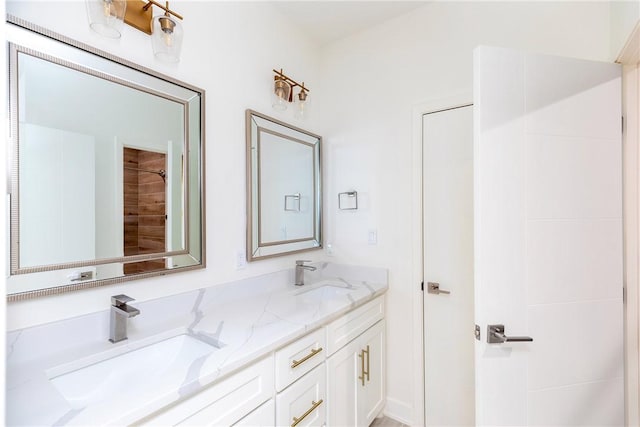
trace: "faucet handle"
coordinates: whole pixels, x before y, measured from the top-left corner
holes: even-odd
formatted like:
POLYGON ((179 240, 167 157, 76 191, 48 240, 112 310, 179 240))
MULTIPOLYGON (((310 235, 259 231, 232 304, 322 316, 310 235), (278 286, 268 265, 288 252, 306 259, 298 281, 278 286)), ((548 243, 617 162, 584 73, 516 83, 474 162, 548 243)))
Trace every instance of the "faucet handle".
POLYGON ((124 294, 119 294, 121 295, 116 295, 111 297, 111 302, 113 306, 120 306, 125 305, 129 302, 136 300, 124 294))
POLYGON ((301 266, 305 265, 304 264, 304 263, 311 262, 313 261, 310 260, 296 260, 296 265, 301 266))

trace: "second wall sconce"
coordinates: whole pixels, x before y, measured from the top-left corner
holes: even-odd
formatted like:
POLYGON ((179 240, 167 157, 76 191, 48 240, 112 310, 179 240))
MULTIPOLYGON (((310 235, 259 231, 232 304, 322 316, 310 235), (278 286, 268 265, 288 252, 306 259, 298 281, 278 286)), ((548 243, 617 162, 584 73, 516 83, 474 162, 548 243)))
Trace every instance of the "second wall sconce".
POLYGON ((121 36, 123 22, 152 36, 152 45, 154 54, 157 58, 167 62, 179 62, 183 37, 182 25, 178 22, 184 18, 169 8, 168 0, 165 6, 153 0, 86 0, 87 11, 90 27, 101 35, 112 38, 117 38, 121 36), (152 11, 154 5, 164 10, 164 14, 153 17, 152 11))
POLYGON ((305 86, 303 81, 301 84, 284 74, 282 69, 279 71, 273 69, 274 74, 274 88, 272 96, 272 105, 274 109, 282 111, 286 110, 289 104, 294 103, 295 107, 294 115, 300 119, 306 118, 308 114, 309 103, 308 96, 309 88, 305 86), (300 87, 299 93, 294 96, 293 92, 295 87, 300 87))

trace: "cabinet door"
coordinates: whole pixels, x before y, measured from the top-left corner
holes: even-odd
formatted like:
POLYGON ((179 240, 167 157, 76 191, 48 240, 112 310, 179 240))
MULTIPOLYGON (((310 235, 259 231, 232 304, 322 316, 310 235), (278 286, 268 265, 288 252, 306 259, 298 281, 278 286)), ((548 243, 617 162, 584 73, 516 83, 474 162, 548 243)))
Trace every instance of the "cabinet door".
POLYGON ((327 394, 328 398, 327 407, 327 424, 329 427, 356 426, 356 391, 358 385, 356 381, 360 369, 357 363, 357 355, 360 347, 358 341, 353 341, 328 358, 326 363, 327 369, 327 394))
POLYGON ((323 363, 298 380, 276 396, 276 426, 324 426, 326 419, 326 375, 325 364, 323 363))
POLYGON ((275 404, 273 399, 271 399, 265 403, 238 422, 232 425, 235 427, 270 427, 275 425, 274 421, 275 417, 275 404))
POLYGON ((364 427, 369 426, 374 419, 384 407, 385 393, 385 359, 384 355, 385 347, 385 320, 379 322, 368 330, 358 338, 359 350, 356 356, 358 360, 357 377, 365 379, 358 379, 357 384, 357 419, 355 425, 364 427))
POLYGON ((273 393, 274 383, 273 357, 269 356, 253 364, 209 387, 189 398, 175 404, 164 410, 138 421, 134 425, 166 425, 196 426, 200 427, 209 426, 229 425, 239 420, 264 402, 270 399, 273 393))

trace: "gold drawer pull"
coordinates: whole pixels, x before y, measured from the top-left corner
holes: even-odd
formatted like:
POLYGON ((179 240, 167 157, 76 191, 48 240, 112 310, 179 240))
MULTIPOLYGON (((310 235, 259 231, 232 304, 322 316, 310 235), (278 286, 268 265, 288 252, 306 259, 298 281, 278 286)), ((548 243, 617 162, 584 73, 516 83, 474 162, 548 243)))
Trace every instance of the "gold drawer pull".
POLYGON ((369 346, 368 344, 366 350, 363 349, 358 356, 361 361, 361 376, 358 376, 358 379, 361 380, 361 384, 364 388, 365 384, 365 379, 370 382, 370 357, 369 346), (366 355, 366 370, 365 367, 365 353, 366 355))
POLYGON ((301 359, 299 360, 293 360, 291 366, 291 368, 295 368, 311 358, 322 351, 322 347, 321 347, 317 349, 312 349, 310 353, 301 359))
POLYGON ((366 363, 367 367, 366 372, 363 371, 363 376, 366 375, 367 381, 370 381, 370 348, 368 344, 366 350, 363 350, 364 353, 366 353, 367 361, 366 363))
POLYGON ((359 359, 360 357, 361 363, 361 375, 357 377, 360 381, 361 379, 361 384, 364 388, 365 384, 365 367, 364 350, 361 350, 360 354, 358 354, 359 359))
POLYGON ((296 426, 310 414, 316 409, 323 403, 323 399, 320 399, 318 402, 312 401, 312 405, 310 409, 309 409, 299 418, 293 417, 293 422, 290 427, 294 427, 296 426))

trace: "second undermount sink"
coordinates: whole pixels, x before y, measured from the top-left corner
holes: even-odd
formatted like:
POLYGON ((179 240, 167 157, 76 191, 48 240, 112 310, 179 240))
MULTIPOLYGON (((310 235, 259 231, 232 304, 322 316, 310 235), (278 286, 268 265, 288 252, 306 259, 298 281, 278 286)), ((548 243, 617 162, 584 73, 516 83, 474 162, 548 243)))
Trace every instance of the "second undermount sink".
POLYGON ((341 281, 325 280, 311 285, 307 288, 301 290, 296 293, 296 297, 305 302, 315 302, 328 301, 346 297, 349 294, 358 289, 357 287, 341 281))
POLYGON ((190 369, 196 362, 218 350, 224 345, 216 342, 205 342, 191 335, 184 333, 161 341, 58 375, 50 376, 50 381, 69 403, 75 408, 81 408, 93 403, 130 396, 132 406, 139 399, 153 394, 158 395, 174 390, 189 379, 190 369))

